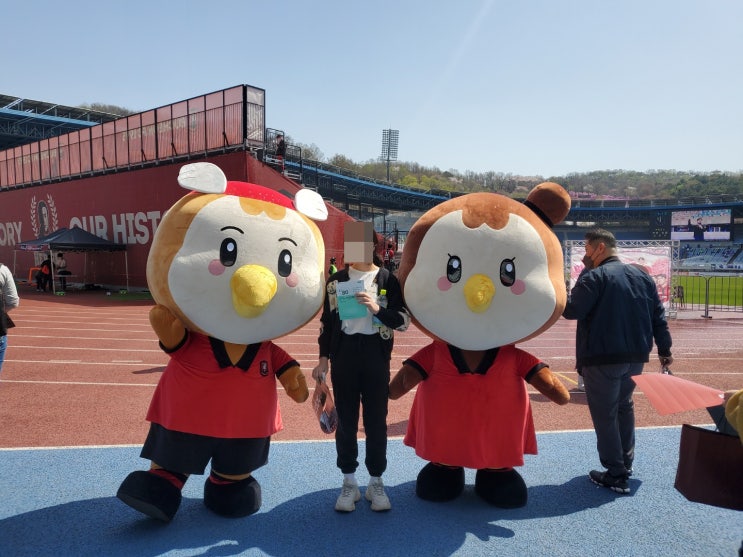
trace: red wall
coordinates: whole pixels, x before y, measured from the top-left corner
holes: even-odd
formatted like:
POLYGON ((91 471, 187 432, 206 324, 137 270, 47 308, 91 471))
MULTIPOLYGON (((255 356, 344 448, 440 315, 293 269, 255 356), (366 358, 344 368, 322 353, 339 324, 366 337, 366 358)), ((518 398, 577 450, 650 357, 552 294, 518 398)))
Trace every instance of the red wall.
MULTIPOLYGON (((30 268, 34 263, 34 253, 14 250, 17 243, 34 239, 59 228, 78 226, 103 238, 119 243, 126 243, 130 288, 146 288, 145 267, 151 241, 163 213, 186 192, 177 183, 178 172, 183 163, 179 163, 123 172, 47 185, 0 192, 0 261, 12 268, 18 279, 26 279, 30 268), (45 232, 41 223, 40 204, 46 205, 50 230, 45 232)), ((292 195, 299 189, 296 184, 244 152, 240 151, 205 159, 220 166, 229 180, 247 181, 260 184, 292 195)), ((93 253, 85 254, 68 253, 68 269, 79 277, 71 282, 84 282, 119 287, 125 285, 125 260, 122 253, 93 253)), ((343 247, 343 224, 351 218, 328 204, 329 217, 327 221, 317 223, 324 237, 328 259, 333 254, 341 263, 343 247)))

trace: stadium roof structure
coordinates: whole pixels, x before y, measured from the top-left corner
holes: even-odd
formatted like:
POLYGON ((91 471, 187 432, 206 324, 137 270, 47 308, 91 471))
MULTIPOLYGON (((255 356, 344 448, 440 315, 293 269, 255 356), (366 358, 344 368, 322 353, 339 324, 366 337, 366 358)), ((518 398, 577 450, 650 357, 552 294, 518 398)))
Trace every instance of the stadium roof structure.
POLYGON ((72 107, 0 94, 0 151, 71 132, 80 129, 115 120, 121 117, 116 115, 84 108, 72 107))

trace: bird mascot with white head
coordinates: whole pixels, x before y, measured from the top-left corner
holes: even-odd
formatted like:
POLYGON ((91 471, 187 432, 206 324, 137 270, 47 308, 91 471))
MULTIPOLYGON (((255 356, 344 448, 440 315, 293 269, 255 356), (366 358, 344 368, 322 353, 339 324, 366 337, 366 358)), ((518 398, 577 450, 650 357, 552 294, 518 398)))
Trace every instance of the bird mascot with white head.
POLYGON ((495 193, 473 193, 448 200, 426 212, 412 227, 406 240, 398 276, 413 322, 434 341, 406 360, 390 384, 390 398, 397 399, 417 386, 404 441, 429 463, 417 474, 416 495, 428 501, 448 501, 462 494, 465 481, 464 468, 476 469, 475 493, 494 506, 513 509, 527 504, 527 486, 514 467, 524 465, 523 454, 536 454, 537 446, 527 384, 561 406, 570 400, 567 390, 544 362, 515 346, 544 332, 560 318, 566 302, 561 243, 550 228, 565 218, 571 205, 567 192, 555 183, 543 183, 534 188, 523 203, 495 193))
POLYGON ((169 523, 181 504, 181 489, 190 474, 202 474, 211 461, 211 470, 204 487, 204 505, 221 516, 238 517, 254 513, 261 507, 261 489, 252 472, 267 463, 271 435, 283 428, 275 380, 279 380, 290 398, 301 403, 308 398, 308 388, 297 361, 271 341, 306 325, 323 303, 325 254, 322 236, 314 220, 326 220, 328 210, 318 193, 301 189, 293 200, 273 190, 258 185, 227 180, 221 169, 210 163, 194 163, 181 168, 177 182, 190 191, 166 212, 155 234, 147 262, 147 282, 156 304, 150 311, 150 323, 170 359, 153 396, 146 418, 152 423, 140 456, 151 461, 150 470, 129 473, 116 496, 134 509, 169 523))

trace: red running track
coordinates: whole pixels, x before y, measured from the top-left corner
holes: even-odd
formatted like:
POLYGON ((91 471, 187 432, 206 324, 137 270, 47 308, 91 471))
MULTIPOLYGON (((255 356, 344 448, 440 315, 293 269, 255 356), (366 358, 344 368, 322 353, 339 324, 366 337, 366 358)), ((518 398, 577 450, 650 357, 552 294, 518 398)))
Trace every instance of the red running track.
MULTIPOLYGON (((0 448, 120 445, 142 444, 148 427, 145 416, 153 391, 168 358, 160 349, 148 321, 149 301, 124 301, 100 292, 74 292, 65 296, 37 293, 22 285, 21 304, 11 315, 18 326, 10 332, 8 349, 0 381, 0 448)), ((707 320, 696 314, 688 314, 670 322, 674 343, 674 375, 722 390, 743 388, 741 335, 743 331, 743 315, 730 318, 724 314, 707 320)), ((571 390, 575 386, 574 355, 575 322, 560 320, 550 331, 520 346, 547 362, 571 390)), ((558 407, 530 388, 537 431, 592 429, 584 394, 573 391, 568 406, 558 407)), ((329 439, 318 427, 309 403, 297 404, 287 397, 277 382, 285 429, 274 436, 274 440, 308 440, 329 439)), ((310 372, 316 364, 319 320, 315 319, 302 329, 275 341, 299 361, 311 387, 310 372)), ((705 424, 711 421, 705 410, 691 411, 663 417, 656 413, 639 390, 635 397, 637 426, 668 426, 686 423, 705 424)), ((397 334, 392 359, 393 375, 403 360, 430 340, 412 326, 408 332, 397 334)), ((413 392, 389 404, 389 435, 404 435, 413 392)), ((657 359, 653 356, 645 371, 658 372, 657 359)))

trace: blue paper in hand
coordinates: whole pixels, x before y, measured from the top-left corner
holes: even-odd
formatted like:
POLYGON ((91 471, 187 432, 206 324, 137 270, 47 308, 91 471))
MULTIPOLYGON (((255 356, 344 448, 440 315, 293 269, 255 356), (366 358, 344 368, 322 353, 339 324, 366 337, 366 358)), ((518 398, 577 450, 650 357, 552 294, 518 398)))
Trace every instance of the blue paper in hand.
POLYGON ((341 320, 360 318, 366 317, 368 313, 367 307, 357 301, 355 294, 364 290, 364 284, 362 280, 356 281, 337 282, 336 292, 338 304, 339 315, 341 320))

